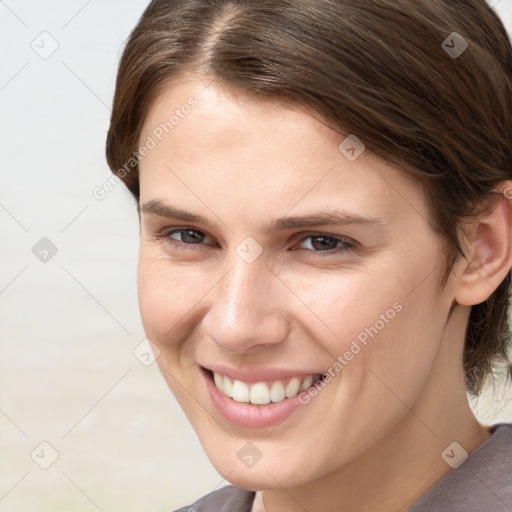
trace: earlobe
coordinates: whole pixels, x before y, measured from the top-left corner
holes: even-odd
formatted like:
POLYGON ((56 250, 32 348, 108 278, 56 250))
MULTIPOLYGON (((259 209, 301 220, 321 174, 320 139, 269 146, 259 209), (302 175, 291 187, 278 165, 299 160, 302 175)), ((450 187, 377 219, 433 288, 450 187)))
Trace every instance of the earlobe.
POLYGON ((502 183, 496 190, 497 194, 488 208, 471 224, 470 233, 468 237, 466 259, 460 257, 456 264, 458 268, 456 272, 457 278, 455 301, 459 304, 470 306, 485 302, 506 276, 512 266, 512 256, 511 252, 512 242, 511 238, 512 234, 512 202, 505 192, 507 190, 512 190, 512 180, 502 183))

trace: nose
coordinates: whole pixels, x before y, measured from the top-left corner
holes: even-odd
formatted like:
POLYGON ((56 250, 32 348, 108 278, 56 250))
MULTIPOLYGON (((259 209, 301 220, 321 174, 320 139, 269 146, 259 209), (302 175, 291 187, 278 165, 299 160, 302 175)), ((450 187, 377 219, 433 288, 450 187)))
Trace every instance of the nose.
POLYGON ((223 350, 233 353, 241 353, 252 352, 261 348, 274 346, 286 340, 289 333, 288 318, 284 306, 286 302, 290 303, 286 287, 280 280, 266 265, 262 257, 255 262, 247 263, 236 255, 230 261, 232 267, 212 291, 210 308, 203 321, 207 336, 223 350))

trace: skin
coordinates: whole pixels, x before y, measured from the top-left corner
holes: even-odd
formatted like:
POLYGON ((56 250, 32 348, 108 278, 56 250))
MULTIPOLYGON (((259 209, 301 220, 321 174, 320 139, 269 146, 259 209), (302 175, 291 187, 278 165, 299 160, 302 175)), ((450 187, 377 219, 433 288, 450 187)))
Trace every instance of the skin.
POLYGON ((502 195, 482 219, 467 226, 467 259, 458 257, 444 290, 438 286, 444 263, 441 238, 430 228, 426 203, 418 185, 402 171, 382 162, 367 150, 351 163, 337 147, 346 138, 303 109, 284 102, 258 99, 232 89, 198 75, 183 75, 157 97, 147 115, 140 137, 141 143, 192 95, 199 104, 140 162, 140 205, 156 199, 208 218, 212 227, 142 212, 138 281, 140 310, 146 333, 160 351, 158 366, 192 425, 213 465, 231 484, 261 492, 267 512, 340 510, 393 512, 404 510, 452 469, 440 455, 455 440, 469 453, 489 438, 491 433, 474 418, 466 397, 461 358, 470 305, 486 300, 512 266, 510 247, 510 202, 502 195), (350 348, 351 342, 397 302, 403 307, 311 402, 297 409, 277 427, 252 429, 232 425, 214 409, 200 376, 198 364, 216 363, 239 368, 292 368, 304 373, 322 373, 350 348), (329 225, 267 233, 269 221, 282 216, 304 215, 336 208, 382 219, 381 225, 329 225), (324 234, 358 242, 355 251, 324 249, 314 236, 324 234), (238 244, 250 235, 263 250, 253 263, 247 263, 236 252, 238 244), (236 455, 249 440, 263 455, 254 467, 246 468, 236 455), (197 243, 185 243, 182 232, 168 233, 172 227, 198 230, 197 243))

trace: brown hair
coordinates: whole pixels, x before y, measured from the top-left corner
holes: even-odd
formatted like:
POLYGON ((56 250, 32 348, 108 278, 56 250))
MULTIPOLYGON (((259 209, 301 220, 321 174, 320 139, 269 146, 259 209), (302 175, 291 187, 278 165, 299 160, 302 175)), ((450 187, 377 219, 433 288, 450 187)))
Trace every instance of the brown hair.
MULTIPOLYGON (((459 239, 461 224, 479 212, 494 197, 496 184, 512 178, 512 47, 502 22, 484 0, 240 0, 152 0, 130 36, 120 62, 106 152, 109 168, 120 176, 135 198, 139 199, 138 166, 136 161, 129 170, 125 164, 137 154, 140 132, 149 108, 160 91, 182 72, 196 72, 247 93, 291 102, 309 108, 341 133, 357 135, 371 152, 416 177, 424 190, 431 216, 430 223, 445 240, 447 268, 441 283, 445 284, 457 252, 464 254, 459 239), (449 52, 458 48, 460 55, 449 52)), ((507 353, 511 337, 508 316, 511 279, 510 272, 486 302, 472 306, 466 337, 463 361, 467 388, 474 396, 480 393, 486 377, 499 362, 507 364, 507 377, 512 375, 507 353)))

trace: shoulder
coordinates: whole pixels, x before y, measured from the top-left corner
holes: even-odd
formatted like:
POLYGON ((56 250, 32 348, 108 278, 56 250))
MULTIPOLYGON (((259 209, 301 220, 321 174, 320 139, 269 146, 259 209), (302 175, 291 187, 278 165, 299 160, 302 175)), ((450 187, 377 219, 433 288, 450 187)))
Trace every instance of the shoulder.
POLYGON ((256 493, 232 486, 227 486, 210 493, 204 496, 191 505, 180 508, 173 512, 250 512, 255 494, 256 493))
POLYGON ((492 436, 475 450, 470 455, 460 466, 452 470, 424 495, 410 508, 408 512, 480 512, 484 510, 491 510, 495 512, 511 512, 512 504, 512 424, 503 423, 492 426, 492 436))

